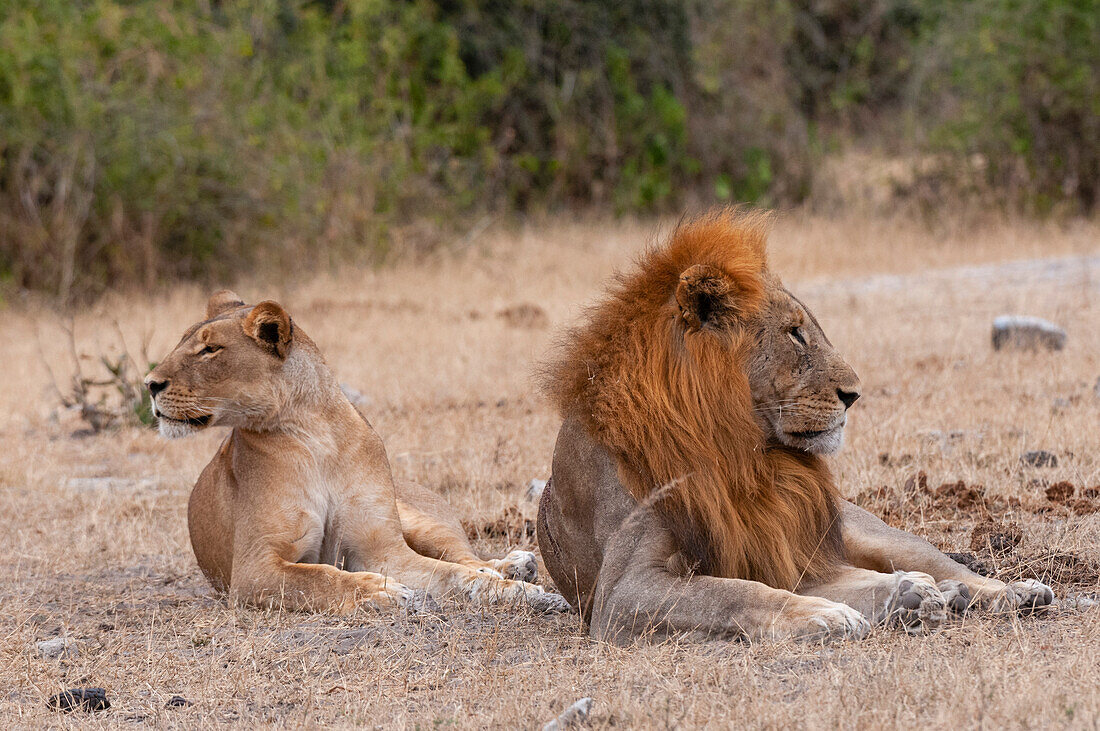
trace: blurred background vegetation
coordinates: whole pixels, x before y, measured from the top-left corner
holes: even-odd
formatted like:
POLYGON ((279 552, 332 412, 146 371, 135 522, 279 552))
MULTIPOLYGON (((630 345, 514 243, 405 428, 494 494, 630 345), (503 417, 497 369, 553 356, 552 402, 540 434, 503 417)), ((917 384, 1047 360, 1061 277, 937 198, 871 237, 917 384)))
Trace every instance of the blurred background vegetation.
POLYGON ((36 290, 64 302, 79 301, 114 286, 152 287, 178 279, 223 280, 246 270, 293 265, 298 270, 428 248, 488 216, 594 209, 618 214, 668 211, 726 201, 788 206, 808 200, 826 184, 814 174, 824 156, 866 144, 916 161, 907 193, 933 206, 967 199, 1037 215, 1089 214, 1100 198, 1100 0, 318 0, 6 0, 0 7, 0 272, 5 290, 36 290))

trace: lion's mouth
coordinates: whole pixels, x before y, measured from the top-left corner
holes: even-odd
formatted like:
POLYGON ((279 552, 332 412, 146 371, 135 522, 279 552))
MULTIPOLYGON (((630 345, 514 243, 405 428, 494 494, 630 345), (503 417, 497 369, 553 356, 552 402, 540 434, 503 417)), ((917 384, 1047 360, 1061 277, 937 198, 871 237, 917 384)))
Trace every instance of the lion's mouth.
POLYGON ((787 432, 788 436, 798 439, 807 440, 815 438, 833 431, 836 427, 826 429, 791 432, 787 432))
POLYGON ((173 422, 179 424, 184 424, 195 427, 205 427, 209 422, 211 418, 210 414, 182 419, 168 417, 162 413, 159 414, 159 418, 169 422, 173 422))

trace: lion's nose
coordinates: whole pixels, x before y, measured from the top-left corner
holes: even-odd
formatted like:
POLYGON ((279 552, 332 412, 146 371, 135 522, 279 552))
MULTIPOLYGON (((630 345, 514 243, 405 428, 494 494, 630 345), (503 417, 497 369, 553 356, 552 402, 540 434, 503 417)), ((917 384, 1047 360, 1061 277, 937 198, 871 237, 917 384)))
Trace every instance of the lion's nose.
POLYGON ((848 391, 841 389, 837 389, 837 393, 838 397, 844 405, 846 409, 850 408, 860 396, 860 393, 856 391, 848 391))
POLYGON ((154 380, 146 379, 146 385, 150 393, 154 397, 165 389, 169 384, 169 380, 154 380))

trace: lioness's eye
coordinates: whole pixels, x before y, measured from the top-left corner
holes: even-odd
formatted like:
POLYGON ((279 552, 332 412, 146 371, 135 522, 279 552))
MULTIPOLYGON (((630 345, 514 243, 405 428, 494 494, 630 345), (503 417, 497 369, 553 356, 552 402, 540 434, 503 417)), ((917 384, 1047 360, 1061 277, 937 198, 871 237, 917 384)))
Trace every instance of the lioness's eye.
POLYGON ((215 353, 222 349, 222 346, 212 345, 207 345, 200 351, 200 355, 204 355, 211 354, 215 353))
POLYGON ((801 328, 796 326, 791 328, 788 332, 790 339, 798 345, 805 346, 806 342, 801 331, 801 328))

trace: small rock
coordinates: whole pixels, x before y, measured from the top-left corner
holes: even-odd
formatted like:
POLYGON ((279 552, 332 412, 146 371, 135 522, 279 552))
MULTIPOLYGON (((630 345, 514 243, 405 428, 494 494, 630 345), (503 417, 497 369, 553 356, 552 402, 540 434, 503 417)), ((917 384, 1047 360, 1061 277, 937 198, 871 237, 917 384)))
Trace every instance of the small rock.
POLYGON ((1100 398, 1100 377, 1098 377, 1093 387, 1093 392, 1095 397, 1100 398))
POLYGON ((344 394, 356 409, 363 410, 369 408, 371 400, 359 391, 347 384, 343 383, 339 385, 344 394))
POLYGON ((168 708, 185 707, 193 705, 193 703, 182 696, 178 695, 174 695, 166 702, 165 707, 168 708))
POLYGON ((1024 453, 1020 458, 1022 462, 1031 466, 1040 468, 1051 467, 1057 467, 1058 463, 1058 459, 1056 455, 1046 450, 1033 450, 1024 453))
POLYGON ((542 731, 559 731, 573 725, 584 721, 589 714, 594 700, 590 697, 585 697, 578 700, 571 705, 556 719, 549 722, 543 726, 542 731))
POLYGON ((994 319, 992 333, 992 343, 995 350, 1007 348, 1026 350, 1061 350, 1065 347, 1067 336, 1065 331, 1053 323, 1039 318, 1024 316, 1001 316, 994 319))
POLYGON ((1081 611, 1087 611, 1097 606, 1100 602, 1097 601, 1096 597, 1085 594, 1068 595, 1057 603, 1061 609, 1081 611))
POLYGON ((57 637, 47 640, 38 642, 36 646, 39 653, 42 657, 49 659, 74 658, 79 654, 76 642, 70 638, 64 637, 57 637))
POLYGON ((548 480, 532 479, 529 483, 526 492, 526 497, 530 500, 537 502, 539 501, 548 483, 548 480))
POLYGON ((111 705, 102 687, 72 689, 56 694, 49 699, 48 706, 53 709, 65 712, 80 711, 96 712, 109 709, 111 705))

